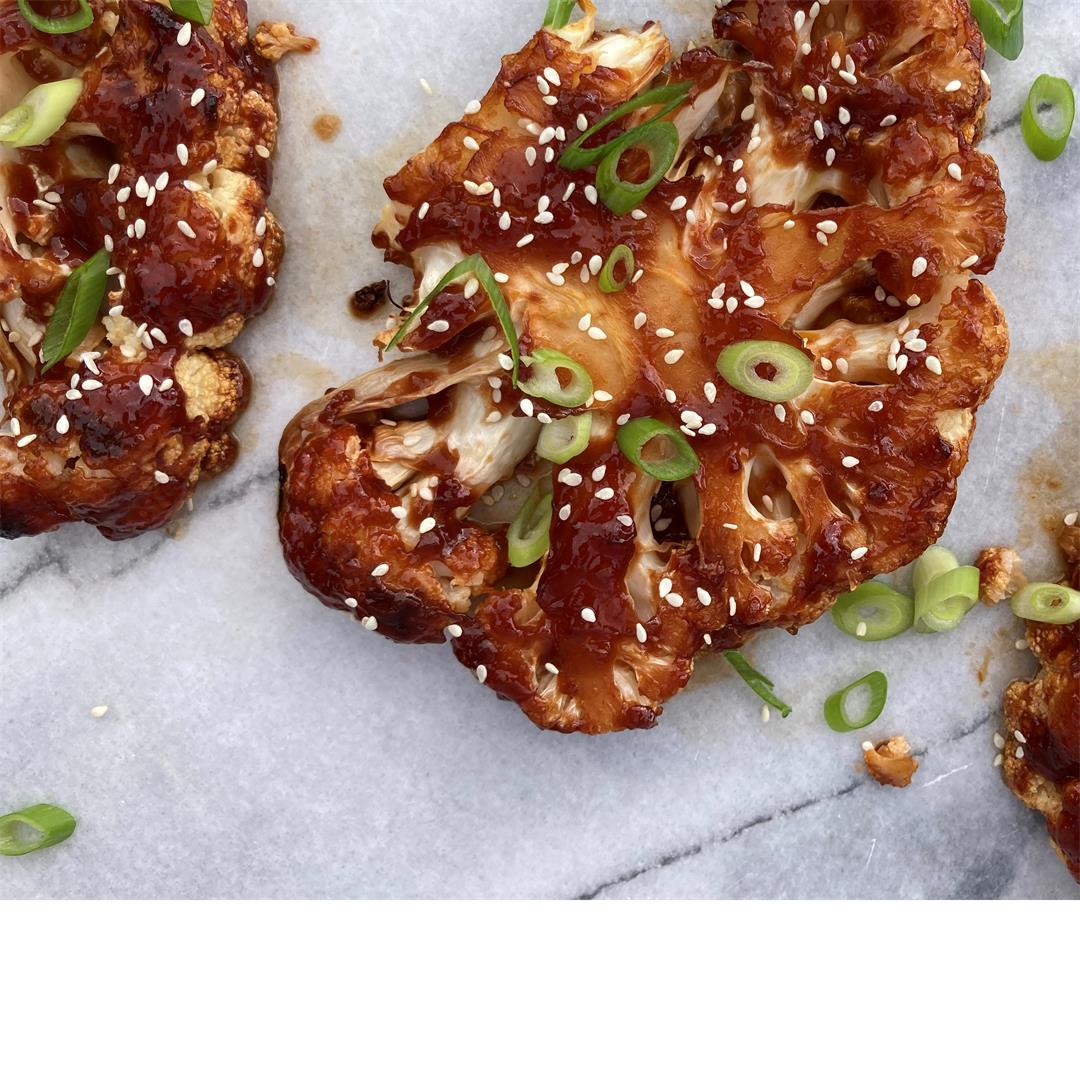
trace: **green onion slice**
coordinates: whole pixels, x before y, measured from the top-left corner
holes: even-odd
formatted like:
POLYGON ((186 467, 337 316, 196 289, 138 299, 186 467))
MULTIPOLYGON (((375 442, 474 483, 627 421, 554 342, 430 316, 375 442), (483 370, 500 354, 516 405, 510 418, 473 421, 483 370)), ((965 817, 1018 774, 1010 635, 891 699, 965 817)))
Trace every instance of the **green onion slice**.
POLYGON ((480 255, 475 254, 465 258, 449 270, 427 296, 423 298, 397 330, 386 348, 391 349, 399 344, 434 299, 448 286, 465 277, 475 275, 487 296, 505 337, 509 344, 513 362, 512 384, 517 387, 520 352, 518 338, 508 306, 489 266, 480 255))
POLYGON ((1075 101, 1072 87, 1065 79, 1043 74, 1034 81, 1026 100, 1021 117, 1022 132, 1028 146, 1036 157, 1044 161, 1055 160, 1064 150, 1070 137, 1075 115, 1075 101), (1041 110, 1045 106, 1050 110, 1044 115, 1041 110))
POLYGON ((1010 601, 1011 608, 1018 617, 1028 620, 1059 625, 1071 624, 1080 620, 1080 591, 1062 585, 1050 583, 1030 583, 1014 595, 1010 601))
POLYGON ((542 458, 557 464, 563 464, 582 453, 589 444, 592 425, 592 414, 588 412, 578 415, 565 417, 543 426, 536 447, 536 453, 542 458))
POLYGON ((887 698, 888 684, 886 676, 881 671, 874 671, 833 694, 825 702, 824 713, 827 724, 835 731, 843 733, 854 731, 868 726, 878 718, 883 710, 887 698), (861 715, 853 718, 848 709, 848 698, 865 686, 869 691, 869 698, 861 715))
POLYGON ((880 582, 867 581, 837 600, 831 610, 831 616, 836 626, 845 633, 864 641, 880 641, 895 637, 912 627, 914 620, 914 603, 911 598, 880 582))
POLYGON ((78 77, 39 85, 28 92, 20 103, 0 117, 0 143, 5 143, 17 148, 42 144, 61 128, 82 92, 82 82, 78 77))
POLYGON ((956 556, 948 549, 940 545, 934 545, 925 550, 915 562, 913 573, 913 589, 917 593, 925 589, 933 579, 960 566, 956 556))
POLYGON ((752 340, 727 346, 719 355, 716 364, 719 374, 735 389, 754 398, 777 403, 790 401, 805 392, 813 381, 813 364, 807 355, 799 349, 787 344, 765 340, 752 340))
POLYGON ((636 468, 661 481, 679 481, 694 475, 700 469, 700 462, 695 452, 683 434, 658 420, 646 417, 631 420, 619 428, 616 439, 622 453, 636 468), (645 450, 657 440, 663 456, 645 458, 645 450))
POLYGON ((671 122, 654 120, 632 129, 612 144, 620 144, 602 159, 596 173, 596 185, 601 201, 614 214, 625 215, 637 207, 660 182, 671 166, 678 152, 680 140, 677 128, 671 122), (621 178, 617 172, 623 153, 637 145, 649 155, 650 171, 645 180, 639 183, 632 183, 621 178))
POLYGON ((960 566, 934 577, 923 589, 917 589, 915 596, 915 630, 920 633, 937 633, 954 629, 977 602, 979 587, 979 570, 973 566, 960 566))
POLYGON ((1023 15, 1024 0, 970 0, 971 10, 988 44, 1006 59, 1013 60, 1018 57, 1024 46, 1023 15))
POLYGON ((213 17, 213 0, 170 0, 170 6, 174 13, 183 18, 200 25, 207 25, 213 17))
POLYGON ((78 0, 78 10, 71 15, 55 18, 40 15, 34 11, 28 0, 18 0, 17 6, 24 19, 35 29, 46 34, 61 35, 80 31, 90 26, 94 20, 94 14, 87 0, 78 0))
POLYGON ((559 29, 565 26, 569 20, 576 4, 576 0, 549 0, 543 24, 545 28, 559 29))
POLYGON ((519 379, 518 388, 531 397, 539 397, 558 405, 571 408, 585 404, 593 393, 593 382, 589 373, 583 365, 557 350, 541 348, 535 350, 531 356, 523 358, 529 373, 528 379, 519 379), (568 373, 569 379, 564 383, 560 378, 560 371, 568 373))
POLYGON ((59 297, 46 329, 40 352, 43 373, 65 358, 81 343, 96 320, 106 291, 109 260, 107 252, 102 248, 70 274, 59 297))
POLYGON ((39 804, 23 810, 0 816, 0 856, 20 856, 59 844, 71 836, 76 827, 76 821, 68 812, 59 807, 48 804, 39 804))
POLYGON ((640 94, 611 111, 590 127, 563 151, 558 164, 567 170, 579 170, 594 165, 607 155, 629 146, 629 138, 637 128, 633 128, 602 145, 585 150, 584 145, 590 138, 610 124, 628 114, 649 106, 660 104, 666 106, 649 119, 649 123, 662 119, 684 102, 694 84, 690 81, 653 88, 640 94))
POLYGON ((507 533, 508 557, 511 567, 526 567, 536 562, 548 551, 553 499, 552 493, 537 490, 522 508, 509 527, 507 533))
POLYGON ((613 249, 600 273, 598 281, 601 291, 610 294, 622 291, 630 282, 635 270, 635 258, 632 250, 626 244, 619 244, 613 249), (616 270, 620 265, 623 269, 623 274, 621 280, 616 278, 616 270))
POLYGON ((779 699, 773 692, 774 682, 758 671, 736 650, 725 650, 723 654, 743 680, 762 700, 779 711, 783 717, 787 717, 792 711, 791 706, 779 699))

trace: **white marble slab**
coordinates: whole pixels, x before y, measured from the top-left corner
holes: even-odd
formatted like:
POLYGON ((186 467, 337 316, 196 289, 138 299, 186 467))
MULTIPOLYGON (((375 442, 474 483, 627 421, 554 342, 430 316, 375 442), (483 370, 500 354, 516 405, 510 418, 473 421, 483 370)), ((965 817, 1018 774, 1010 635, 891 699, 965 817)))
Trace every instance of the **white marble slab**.
MULTIPOLYGON (((991 764, 1001 689, 1032 667, 1011 645, 1019 630, 1006 610, 977 611, 954 636, 858 647, 825 624, 755 642, 747 652, 798 706, 789 720, 761 725, 758 702, 719 659, 704 659, 689 689, 670 704, 658 729, 595 740, 542 734, 482 687, 444 649, 395 647, 312 601, 288 575, 275 540, 276 439, 298 406, 372 362, 371 328, 347 314, 348 293, 384 272, 367 239, 382 203, 380 179, 488 86, 500 55, 524 41, 542 14, 543 0, 473 0, 470 10, 490 10, 481 34, 463 27, 458 0, 377 2, 258 0, 253 13, 285 15, 324 40, 319 54, 282 64, 284 134, 274 201, 290 240, 276 307, 237 343, 258 378, 253 405, 238 429, 244 451, 230 474, 197 490, 195 513, 175 538, 163 533, 116 545, 81 527, 0 547, 0 808, 51 800, 71 808, 81 823, 71 842, 36 856, 0 862, 0 897, 569 897, 582 896, 1077 897, 1078 892, 1047 844, 1042 823, 1011 797, 991 764), (905 733, 923 761, 912 788, 883 790, 857 769, 860 737, 831 733, 819 715, 826 694, 877 665, 891 676, 890 703, 874 734, 905 733), (343 116, 341 137, 325 144, 312 137, 310 121, 324 110, 343 116), (88 715, 98 702, 111 706, 103 720, 88 715)), ((983 413, 947 540, 969 559, 984 542, 1019 543, 1035 573, 1053 568, 1042 519, 1080 507, 1075 465, 1080 418, 1076 235, 1080 234, 1080 138, 1056 164, 1039 164, 1024 147, 1017 120, 1029 82, 1043 70, 1080 82, 1080 40, 1071 0, 1043 0, 1028 10, 1028 48, 1015 65, 990 58, 995 90, 984 147, 999 160, 1009 197, 1009 240, 992 282, 1010 317, 1015 353, 983 413)), ((627 22, 660 16, 678 41, 709 18, 706 0, 627 0, 602 7, 627 22)))

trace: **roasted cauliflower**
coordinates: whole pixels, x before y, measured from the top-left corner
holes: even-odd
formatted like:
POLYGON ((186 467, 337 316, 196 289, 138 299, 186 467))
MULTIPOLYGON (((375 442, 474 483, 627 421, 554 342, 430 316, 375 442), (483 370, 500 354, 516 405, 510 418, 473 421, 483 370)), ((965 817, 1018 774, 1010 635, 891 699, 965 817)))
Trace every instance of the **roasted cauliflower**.
MULTIPOLYGON (((282 251, 282 232, 267 206, 278 123, 275 71, 250 40, 243 0, 217 0, 208 26, 192 25, 161 2, 93 0, 94 23, 80 32, 52 36, 30 27, 13 0, 0 0, 0 114, 15 106, 33 85, 78 76, 82 90, 65 124, 44 144, 15 150, 0 143, 0 360, 5 374, 4 425, 0 430, 0 536, 37 534, 71 521, 86 521, 116 540, 162 525, 183 505, 202 474, 219 472, 232 462, 236 446, 229 429, 246 404, 250 380, 242 361, 223 349, 270 300, 282 251), (109 259, 106 312, 67 357, 44 371, 40 346, 61 290, 70 273, 103 248, 109 259)), ((297 43, 289 27, 266 28, 264 37, 284 48, 297 43)))
MULTIPOLYGON (((713 40, 674 58, 660 26, 597 31, 591 2, 578 22, 538 32, 518 53, 506 57, 491 90, 384 184, 390 200, 374 237, 389 259, 414 268, 416 305, 466 256, 483 255, 514 322, 509 336, 475 275, 442 289, 403 338, 406 355, 362 375, 302 410, 283 435, 280 528, 286 559, 301 582, 330 606, 351 611, 366 627, 405 643, 449 640, 460 661, 544 729, 598 733, 655 725, 663 701, 687 683, 698 650, 737 647, 760 629, 797 627, 818 617, 843 590, 909 562, 942 533, 966 457, 975 416, 1007 357, 1006 322, 988 289, 972 273, 991 270, 1004 238, 1004 201, 994 162, 974 149, 989 91, 981 71, 984 45, 964 0, 854 0, 830 5, 734 0, 716 11, 713 40), (652 157, 564 168, 562 154, 590 127, 647 89, 668 88, 590 137, 588 149, 640 128, 663 112, 671 165, 631 212, 608 207, 609 192, 644 185, 652 157), (804 389, 784 401, 755 397, 718 375, 717 359, 727 346, 751 340, 787 345, 812 372, 804 389), (619 431, 640 418, 659 421, 689 448, 693 472, 671 482, 619 446, 619 431), (543 350, 557 350, 586 370, 593 391, 581 406, 561 406, 519 385, 543 350), (509 566, 507 524, 548 492, 552 503, 542 556, 530 566, 509 566), (553 462, 535 452, 547 425, 587 413, 592 430, 571 460, 553 462), (632 250, 634 270, 610 289, 605 263, 621 244, 632 250)), ((401 321, 378 338, 385 349, 401 321)))

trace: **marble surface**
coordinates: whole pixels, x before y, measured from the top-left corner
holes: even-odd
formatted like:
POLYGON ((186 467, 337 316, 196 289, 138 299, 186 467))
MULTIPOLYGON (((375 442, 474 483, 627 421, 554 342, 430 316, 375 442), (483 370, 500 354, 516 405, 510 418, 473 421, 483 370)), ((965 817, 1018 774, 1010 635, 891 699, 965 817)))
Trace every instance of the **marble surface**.
MULTIPOLYGON (((348 293, 383 272, 367 238, 382 203, 380 179, 488 86, 500 56, 533 30, 544 0, 474 0, 494 13, 481 35, 455 30, 454 3, 260 0, 253 13, 287 15, 324 40, 319 54, 282 64, 284 135, 274 202, 289 234, 277 305, 237 343, 258 378, 253 404, 238 429, 243 451, 231 473, 198 489, 194 514, 175 529, 116 545, 81 527, 0 547, 0 807, 53 801, 72 809, 81 823, 71 842, 33 857, 0 862, 0 897, 1063 897, 1080 895, 1049 847, 1041 821, 1011 797, 991 764, 1001 689, 1033 662, 1012 648, 1019 629, 1006 610, 977 610, 948 641, 911 635, 900 643, 856 646, 827 623, 758 640, 747 651, 798 707, 788 720, 761 724, 758 702, 720 660, 707 658, 655 730, 593 740, 541 733, 483 688, 442 648, 396 647, 313 602, 287 574, 275 539, 276 438, 299 405, 372 362, 371 327, 347 314, 348 293), (909 790, 881 789, 858 768, 860 735, 838 736, 821 722, 821 704, 831 690, 880 665, 892 680, 890 702, 873 735, 906 734, 922 764, 909 790), (318 142, 310 124, 323 111, 344 118, 337 141, 318 142)), ((1080 398, 1076 391, 1080 138, 1056 164, 1039 164, 1022 144, 1018 114, 1032 77, 1049 70, 1080 84, 1080 41, 1071 0, 1029 4, 1027 51, 1012 66, 991 55, 994 94, 983 147, 999 160, 1009 198, 1009 242, 991 281, 1011 320, 1014 354, 980 421, 946 541, 970 559, 985 542, 1020 545, 1034 574, 1055 566, 1042 521, 1080 507, 1076 483, 1080 398)), ((627 0, 602 7, 625 22, 660 16, 677 42, 703 24, 712 8, 703 0, 627 0)))

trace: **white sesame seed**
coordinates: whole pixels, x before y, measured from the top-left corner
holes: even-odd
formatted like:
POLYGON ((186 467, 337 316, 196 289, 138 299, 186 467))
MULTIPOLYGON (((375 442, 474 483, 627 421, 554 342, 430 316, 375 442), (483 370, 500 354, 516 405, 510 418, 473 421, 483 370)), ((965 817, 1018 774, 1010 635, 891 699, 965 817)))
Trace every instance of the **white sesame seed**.
POLYGON ((200 87, 193 92, 190 101, 190 105, 194 107, 198 106, 204 99, 206 95, 205 90, 200 87))
POLYGON ((596 205, 598 201, 598 192, 594 185, 587 185, 584 189, 584 193, 586 198, 592 205, 596 205))
POLYGON ((890 127, 897 123, 897 116, 894 114, 889 114, 882 119, 879 126, 882 128, 890 127))
POLYGON ((373 616, 369 616, 362 617, 361 621, 361 625, 365 630, 373 631, 377 630, 378 626, 377 619, 373 616))
POLYGON ((921 276, 926 270, 928 266, 927 258, 920 256, 913 261, 911 273, 914 278, 921 276))
MULTIPOLYGON (((61 414, 58 418, 55 426, 58 433, 62 435, 68 432, 70 425, 69 419, 65 414, 61 414)), ((78 391, 69 391, 68 393, 74 393, 81 397, 78 391)))
POLYGON ((738 214, 746 207, 746 199, 740 199, 731 205, 730 212, 733 216, 738 214))
POLYGON ((170 378, 165 378, 159 385, 159 391, 165 392, 172 388, 173 384, 173 380, 170 378))
POLYGON ((96 719, 104 717, 108 711, 109 707, 106 705, 98 705, 90 708, 90 713, 91 717, 96 719))
POLYGON ((509 212, 504 210, 499 219, 499 228, 503 231, 507 231, 510 229, 512 222, 509 212))
POLYGON ((19 448, 23 448, 29 445, 36 440, 38 434, 34 433, 33 433, 22 436, 17 440, 16 445, 19 448))
POLYGON ((468 149, 475 152, 479 150, 480 148, 479 144, 475 138, 470 135, 465 137, 463 140, 463 145, 468 149))
POLYGON ((857 79, 855 75, 846 71, 839 71, 838 74, 844 81, 853 86, 857 84, 857 79))
POLYGON ((1023 746, 1017 746, 1014 751, 1014 755, 1016 759, 1021 759, 1025 756, 1025 752, 1023 746))
POLYGON ((804 84, 801 89, 802 96, 808 101, 813 102, 815 99, 815 92, 813 87, 808 84, 804 84))
POLYGON ((136 239, 141 239, 145 236, 146 228, 146 223, 144 219, 140 218, 136 220, 134 227, 134 235, 136 239))
POLYGON ((699 586, 696 590, 697 600, 704 606, 710 606, 712 603, 712 596, 707 590, 699 586))
POLYGON ((854 468, 860 464, 860 460, 859 458, 849 455, 842 458, 842 465, 846 468, 854 468))
POLYGON ((814 132, 816 137, 819 141, 825 139, 825 134, 824 127, 821 120, 819 119, 814 121, 814 132))
POLYGON ((525 149, 524 154, 527 164, 531 167, 535 166, 538 156, 536 147, 530 145, 525 149))
POLYGON ((733 595, 729 600, 728 606, 729 616, 734 617, 737 611, 737 604, 736 599, 733 595))
POLYGON ((679 195, 674 199, 670 205, 670 209, 675 212, 676 212, 684 208, 687 204, 687 200, 685 196, 679 195))
POLYGON ((418 532, 421 534, 425 534, 433 530, 437 524, 433 517, 426 517, 421 522, 418 528, 418 532))
POLYGON ((588 607, 584 607, 581 611, 581 618, 588 623, 596 623, 596 616, 594 610, 588 607))
POLYGON ((671 591, 665 598, 666 602, 672 607, 679 608, 684 604, 684 598, 679 594, 671 591))
POLYGON ((140 390, 144 395, 149 396, 153 391, 153 379, 149 374, 145 374, 139 377, 138 383, 140 390))
POLYGON ((946 84, 945 88, 945 92, 952 93, 959 91, 962 87, 962 83, 959 79, 955 79, 946 84))
POLYGON ((842 125, 846 125, 850 123, 851 119, 851 115, 848 109, 842 106, 838 110, 838 119, 842 125))
POLYGON ((963 180, 963 173, 961 167, 958 163, 953 162, 948 165, 947 170, 948 173, 951 178, 957 181, 963 180))
POLYGON ((638 642, 644 644, 647 640, 647 633, 643 625, 639 621, 635 627, 635 634, 638 642))
POLYGON ((444 319, 438 319, 429 323, 427 329, 434 333, 442 333, 448 331, 450 327, 450 323, 444 319))
POLYGON ((664 389, 664 397, 669 403, 674 404, 677 399, 674 389, 669 388, 664 389))
POLYGON ((613 499, 615 494, 614 490, 610 487, 605 487, 600 489, 595 493, 595 497, 600 500, 605 501, 613 499))
POLYGON ((969 268, 975 265, 979 260, 979 255, 973 254, 963 260, 960 264, 961 268, 969 268))
POLYGON ((1071 527, 1076 524, 1079 516, 1077 512, 1073 511, 1066 514, 1063 519, 1063 524, 1067 527, 1071 527))
POLYGON ((850 558, 855 561, 862 559, 868 552, 868 548, 864 546, 854 548, 850 553, 850 558))
POLYGON ((419 220, 423 220, 427 215, 430 209, 430 203, 426 201, 422 203, 417 212, 417 216, 419 220))
POLYGON ((167 337, 161 329, 157 328, 154 328, 149 331, 150 336, 162 344, 167 344, 167 337))
POLYGON ((907 303, 909 307, 917 307, 922 303, 921 298, 918 294, 913 294, 907 298, 907 303))
POLYGON ((385 562, 377 565, 371 572, 371 576, 375 578, 379 578, 386 575, 389 571, 389 565, 385 562))
POLYGON ((168 474, 160 470, 155 470, 154 475, 155 481, 161 485, 165 485, 169 483, 171 479, 168 474))
POLYGON ((181 165, 184 166, 188 165, 189 155, 187 146, 182 143, 178 143, 176 149, 177 156, 181 165))
POLYGON ((819 84, 817 91, 817 98, 820 105, 826 104, 828 95, 826 86, 823 84, 819 84))
POLYGON ((178 323, 178 328, 181 334, 187 337, 193 336, 194 330, 191 321, 185 318, 180 320, 178 323))
POLYGON ((599 274, 603 267, 603 259, 598 255, 593 255, 589 260, 587 264, 589 269, 592 274, 599 274))
POLYGON ((187 46, 191 40, 193 28, 191 22, 185 22, 178 32, 176 40, 178 45, 182 46, 187 46))
POLYGON ((594 340, 606 340, 608 335, 599 327, 592 325, 587 332, 589 337, 594 340))
POLYGON ((783 423, 786 419, 786 410, 783 404, 779 403, 775 403, 773 411, 776 418, 783 423))
POLYGON ((941 376, 942 372, 942 366, 939 358, 933 355, 928 355, 925 359, 925 365, 933 374, 941 376))

